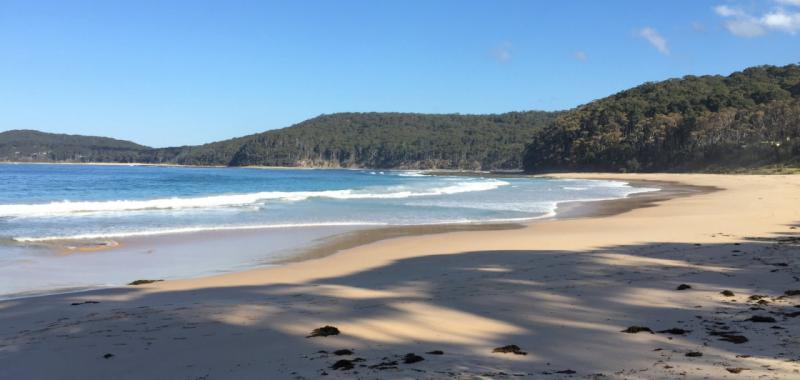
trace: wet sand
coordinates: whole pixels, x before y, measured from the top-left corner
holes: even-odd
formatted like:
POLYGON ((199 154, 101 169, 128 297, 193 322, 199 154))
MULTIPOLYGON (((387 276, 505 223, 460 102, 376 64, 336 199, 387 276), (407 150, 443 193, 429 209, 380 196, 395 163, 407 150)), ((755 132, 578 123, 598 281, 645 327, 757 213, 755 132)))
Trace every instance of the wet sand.
POLYGON ((586 378, 796 378, 800 373, 800 255, 800 176, 746 176, 657 174, 645 175, 593 174, 565 174, 572 178, 613 178, 631 181, 652 180, 688 185, 683 194, 661 194, 595 204, 595 215, 577 218, 568 214, 581 205, 563 205, 562 218, 525 224, 513 229, 446 232, 413 236, 392 235, 340 245, 337 253, 275 267, 194 279, 160 282, 146 285, 0 302, 0 378, 287 378, 586 378), (328 325, 337 327, 339 335, 307 338, 313 329, 328 325))

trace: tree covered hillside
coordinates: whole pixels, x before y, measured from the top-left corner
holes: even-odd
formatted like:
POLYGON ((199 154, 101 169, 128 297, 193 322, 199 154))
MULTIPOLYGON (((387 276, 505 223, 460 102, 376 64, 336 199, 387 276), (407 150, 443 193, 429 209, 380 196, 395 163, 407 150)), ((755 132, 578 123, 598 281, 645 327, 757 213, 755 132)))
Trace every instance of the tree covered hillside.
POLYGON ((439 115, 404 113, 342 113, 320 116, 286 128, 197 146, 186 146, 154 149, 118 140, 90 137, 60 135, 31 131, 10 131, 0 135, 0 161, 81 162, 108 162, 230 166, 254 166, 408 168, 471 169, 521 169, 523 148, 536 131, 552 122, 557 113, 541 112, 514 112, 497 115, 439 115))
POLYGON ((103 137, 85 136, 47 133, 31 130, 11 130, 0 133, 0 160, 11 161, 101 162, 137 162, 140 158, 140 154, 150 148, 127 141, 103 137))
POLYGON ((545 112, 515 112, 497 115, 432 115, 397 113, 341 113, 317 117, 285 129, 265 132, 245 143, 233 157, 230 165, 304 166, 393 168, 500 169, 519 169, 522 165, 521 159, 525 143, 529 141, 537 130, 551 122, 556 114, 545 112))
POLYGON ((797 165, 800 161, 800 65, 790 65, 782 67, 766 66, 750 68, 727 76, 691 76, 654 83, 648 83, 577 108, 559 116, 550 126, 538 132, 526 149, 524 163, 527 171, 601 170, 606 171, 657 171, 726 170, 776 164, 797 165))

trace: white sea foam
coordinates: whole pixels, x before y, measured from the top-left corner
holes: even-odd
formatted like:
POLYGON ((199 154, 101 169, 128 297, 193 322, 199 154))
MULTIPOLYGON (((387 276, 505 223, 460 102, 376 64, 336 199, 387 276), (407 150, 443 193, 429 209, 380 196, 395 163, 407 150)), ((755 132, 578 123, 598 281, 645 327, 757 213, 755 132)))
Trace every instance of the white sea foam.
POLYGON ((492 179, 488 180, 459 182, 453 185, 426 189, 407 189, 393 188, 383 192, 372 190, 355 190, 351 189, 339 190, 287 192, 274 191, 187 198, 178 197, 146 200, 82 201, 65 201, 42 204, 14 204, 0 205, 0 217, 37 217, 80 213, 134 211, 143 210, 174 210, 198 208, 241 207, 252 206, 261 202, 272 200, 293 201, 301 201, 311 198, 352 199, 399 199, 413 197, 432 196, 491 190, 509 184, 508 182, 492 179))
POLYGON ((119 232, 99 233, 64 236, 22 237, 14 237, 13 240, 19 242, 39 242, 69 240, 86 240, 151 236, 188 233, 220 231, 254 230, 288 228, 317 227, 363 226, 383 226, 389 224, 380 222, 328 222, 326 223, 305 223, 283 224, 249 225, 219 226, 201 226, 180 228, 119 232))
POLYGON ((417 171, 405 171, 403 172, 399 172, 398 171, 397 176, 406 177, 427 177, 430 176, 422 173, 423 172, 417 171))

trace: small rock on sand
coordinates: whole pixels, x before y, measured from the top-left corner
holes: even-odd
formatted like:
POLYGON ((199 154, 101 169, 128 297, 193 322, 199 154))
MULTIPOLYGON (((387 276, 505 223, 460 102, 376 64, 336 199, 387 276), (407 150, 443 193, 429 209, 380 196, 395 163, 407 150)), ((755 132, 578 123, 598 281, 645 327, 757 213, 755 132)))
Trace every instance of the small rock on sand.
POLYGON ((787 296, 800 296, 800 289, 795 289, 793 290, 788 290, 784 292, 784 295, 787 296))
POLYGON ((672 329, 662 330, 657 332, 662 333, 677 335, 683 335, 690 332, 689 330, 685 330, 680 328, 670 328, 672 329))
POLYGON ((735 296, 734 292, 733 292, 729 290, 724 290, 720 292, 720 294, 724 295, 722 296, 731 297, 735 296))
POLYGON ((746 320, 749 321, 757 323, 775 323, 776 321, 773 317, 765 316, 761 316, 755 315, 750 318, 746 320))
POLYGON ((704 355, 700 352, 693 351, 685 354, 685 356, 690 357, 700 357, 704 355))
POLYGON ((353 353, 353 351, 346 349, 341 349, 333 352, 333 354, 339 356, 352 355, 353 353))
POLYGON ((83 302, 75 302, 70 304, 73 306, 74 306, 86 304, 97 304, 101 302, 97 301, 85 301, 83 302))
POLYGON ((728 372, 736 374, 740 373, 745 370, 749 370, 748 368, 736 367, 729 367, 725 369, 728 371, 728 372))
POLYGON ((726 334, 719 334, 720 337, 719 340, 728 342, 736 344, 740 344, 748 342, 748 338, 744 336, 740 335, 726 334))
POLYGON ((527 355, 527 352, 522 351, 522 350, 519 346, 515 345, 511 344, 513 345, 508 345, 500 347, 495 348, 492 352, 495 353, 512 353, 518 355, 527 355))
POLYGON ((631 333, 633 334, 641 332, 648 332, 652 334, 654 333, 650 328, 642 326, 631 326, 626 329, 621 331, 622 332, 627 333, 631 333))
POLYGON ((333 326, 326 325, 322 327, 312 330, 311 334, 307 336, 307 338, 316 337, 325 337, 335 335, 339 335, 340 333, 339 329, 333 326))
POLYGON ((427 354, 434 355, 443 355, 444 353, 443 351, 439 350, 435 350, 427 352, 427 354))
POLYGON ((332 365, 330 369, 339 370, 349 370, 354 368, 354 363, 352 360, 342 359, 343 360, 339 360, 332 365))
POLYGON ((675 289, 678 290, 687 290, 693 288, 690 285, 686 284, 681 284, 675 289))
POLYGON ((403 361, 406 364, 411 364, 419 362, 425 360, 424 358, 420 356, 413 353, 409 353, 404 356, 403 361))
POLYGON ((109 359, 115 356, 115 355, 111 353, 107 353, 103 355, 103 358, 108 359, 109 359))

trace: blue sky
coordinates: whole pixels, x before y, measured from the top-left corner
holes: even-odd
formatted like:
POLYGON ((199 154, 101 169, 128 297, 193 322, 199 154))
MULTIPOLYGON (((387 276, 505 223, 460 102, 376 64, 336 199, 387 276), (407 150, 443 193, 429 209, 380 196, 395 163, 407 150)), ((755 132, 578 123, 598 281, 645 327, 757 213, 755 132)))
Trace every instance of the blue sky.
POLYGON ((433 1, 70 1, 0 0, 0 130, 25 128, 55 132, 112 136, 154 146, 196 144, 284 127, 320 114, 348 111, 392 111, 438 113, 496 113, 518 110, 564 110, 644 82, 692 74, 726 74, 752 65, 797 63, 800 59, 800 0, 566 1, 433 1))

